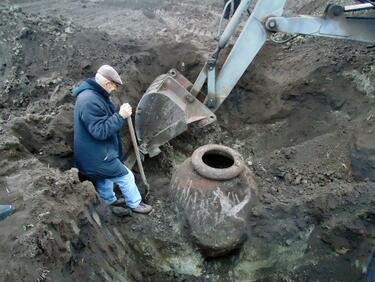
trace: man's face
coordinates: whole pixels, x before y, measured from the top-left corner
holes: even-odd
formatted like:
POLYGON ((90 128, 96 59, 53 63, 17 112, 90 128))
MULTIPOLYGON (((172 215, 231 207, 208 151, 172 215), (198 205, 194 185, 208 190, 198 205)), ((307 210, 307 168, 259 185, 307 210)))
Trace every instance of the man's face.
POLYGON ((111 93, 115 91, 119 88, 119 85, 114 82, 110 81, 109 80, 106 84, 106 89, 108 93, 111 93))

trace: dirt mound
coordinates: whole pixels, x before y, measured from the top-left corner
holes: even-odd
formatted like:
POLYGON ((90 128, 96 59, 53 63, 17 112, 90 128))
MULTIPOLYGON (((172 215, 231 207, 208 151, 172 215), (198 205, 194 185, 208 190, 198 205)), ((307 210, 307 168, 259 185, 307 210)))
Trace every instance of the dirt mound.
MULTIPOLYGON (((32 153, 42 160, 48 160, 49 164, 62 168, 71 167, 72 121, 73 99, 70 95, 72 88, 83 79, 92 76, 100 65, 107 63, 112 65, 122 73, 126 85, 123 90, 126 95, 120 93, 112 98, 117 103, 126 101, 135 105, 157 73, 167 72, 170 68, 181 65, 184 61, 184 67, 191 69, 197 66, 200 56, 194 53, 194 48, 188 45, 174 44, 166 46, 162 45, 155 49, 149 49, 131 45, 126 42, 119 43, 110 39, 108 34, 82 28, 63 18, 52 18, 26 14, 21 9, 3 7, 0 11, 1 19, 4 24, 0 26, 0 33, 3 39, 0 43, 0 52, 8 55, 3 57, 0 86, 1 90, 0 103, 0 113, 4 122, 8 121, 15 134, 28 149, 32 153), (169 55, 171 50, 180 50, 169 55)), ((126 151, 130 148, 130 144, 126 143, 126 151)))

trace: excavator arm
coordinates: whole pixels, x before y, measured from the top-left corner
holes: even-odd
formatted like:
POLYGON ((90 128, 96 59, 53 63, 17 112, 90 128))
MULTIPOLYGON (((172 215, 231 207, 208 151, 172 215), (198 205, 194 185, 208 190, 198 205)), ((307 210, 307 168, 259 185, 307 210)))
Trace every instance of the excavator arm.
POLYGON ((272 33, 279 32, 308 35, 375 43, 375 18, 347 16, 347 13, 365 10, 374 9, 375 5, 372 1, 361 1, 366 3, 347 6, 329 5, 321 17, 310 16, 282 17, 286 0, 258 0, 252 12, 247 14, 253 0, 243 0, 240 4, 220 37, 216 48, 207 61, 193 85, 186 78, 175 70, 156 79, 142 98, 137 108, 135 120, 137 134, 141 150, 144 154, 148 154, 152 157, 160 152, 159 147, 185 131, 190 123, 196 123, 200 126, 208 125, 216 120, 215 112, 231 92, 272 33), (216 66, 221 50, 225 48, 237 29, 241 21, 246 15, 248 18, 239 36, 220 70, 216 66), (207 85, 207 95, 203 98, 197 98, 205 82, 207 85))

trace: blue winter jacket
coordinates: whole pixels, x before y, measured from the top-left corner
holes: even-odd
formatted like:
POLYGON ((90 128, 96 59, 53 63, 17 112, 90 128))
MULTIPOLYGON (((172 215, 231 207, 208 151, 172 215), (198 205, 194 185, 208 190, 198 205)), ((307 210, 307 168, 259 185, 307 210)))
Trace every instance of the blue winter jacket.
POLYGON ((120 177, 128 173, 124 166, 123 161, 121 140, 119 135, 119 131, 125 121, 115 110, 113 103, 109 100, 109 95, 98 83, 90 79, 81 83, 78 87, 73 90, 73 94, 76 98, 74 113, 74 156, 75 164, 81 173, 90 178, 97 179, 120 177))

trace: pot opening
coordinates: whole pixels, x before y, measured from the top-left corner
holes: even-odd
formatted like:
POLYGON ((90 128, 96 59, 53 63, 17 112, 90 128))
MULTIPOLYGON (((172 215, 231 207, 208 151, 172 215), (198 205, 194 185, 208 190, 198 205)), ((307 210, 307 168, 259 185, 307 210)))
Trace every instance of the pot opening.
POLYGON ((202 157, 203 162, 208 166, 213 168, 222 169, 228 168, 232 166, 234 163, 234 158, 229 154, 221 151, 215 150, 211 150, 213 151, 207 151, 202 157))

